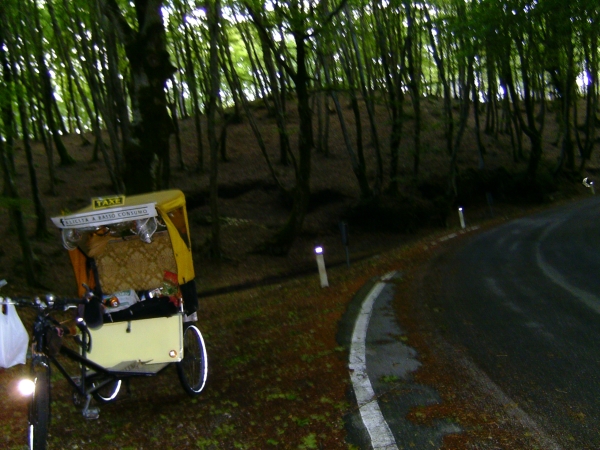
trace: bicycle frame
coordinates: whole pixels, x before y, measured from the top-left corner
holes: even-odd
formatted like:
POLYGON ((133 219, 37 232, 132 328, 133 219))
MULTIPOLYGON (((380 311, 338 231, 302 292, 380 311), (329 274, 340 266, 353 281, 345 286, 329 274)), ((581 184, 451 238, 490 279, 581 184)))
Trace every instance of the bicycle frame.
POLYGON ((92 394, 107 384, 117 379, 116 375, 111 373, 105 368, 86 358, 87 350, 90 346, 89 335, 84 320, 78 319, 76 323, 81 332, 81 338, 74 336, 76 342, 81 348, 81 354, 61 344, 58 352, 81 365, 80 377, 72 377, 64 366, 48 348, 46 340, 47 333, 53 333, 57 329, 62 330, 51 316, 51 311, 38 308, 38 312, 34 321, 33 328, 32 361, 31 365, 33 370, 39 364, 46 366, 50 363, 55 366, 73 388, 76 394, 85 399, 85 404, 82 412, 85 417, 91 418, 97 413, 89 409, 92 394), (88 385, 87 380, 97 379, 106 378, 96 385, 88 385), (93 371, 93 375, 89 375, 88 371, 93 371))

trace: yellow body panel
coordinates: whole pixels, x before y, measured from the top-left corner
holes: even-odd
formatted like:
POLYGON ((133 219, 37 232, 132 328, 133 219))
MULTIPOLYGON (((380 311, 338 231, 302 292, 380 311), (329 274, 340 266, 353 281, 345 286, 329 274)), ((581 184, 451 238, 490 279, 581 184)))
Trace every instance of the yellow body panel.
POLYGON ((183 338, 182 317, 180 313, 173 316, 157 318, 136 320, 128 322, 104 323, 100 329, 90 330, 92 337, 92 348, 88 355, 89 359, 106 368, 110 368, 125 361, 140 361, 150 364, 180 362, 183 356, 183 338), (175 356, 170 355, 172 351, 176 352, 175 356))

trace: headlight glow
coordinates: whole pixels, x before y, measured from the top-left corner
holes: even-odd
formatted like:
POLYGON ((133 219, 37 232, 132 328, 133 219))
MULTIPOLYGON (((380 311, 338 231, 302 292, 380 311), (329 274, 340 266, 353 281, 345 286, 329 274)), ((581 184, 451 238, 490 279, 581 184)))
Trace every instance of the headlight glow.
POLYGON ((35 382, 30 379, 26 378, 21 380, 20 380, 18 384, 18 390, 21 395, 26 396, 30 396, 34 393, 35 389, 35 382))

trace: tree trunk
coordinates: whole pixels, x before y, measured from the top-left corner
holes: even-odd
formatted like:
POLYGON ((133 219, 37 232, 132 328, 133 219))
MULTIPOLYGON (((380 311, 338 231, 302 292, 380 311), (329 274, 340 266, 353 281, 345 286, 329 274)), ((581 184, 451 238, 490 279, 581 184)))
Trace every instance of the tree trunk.
MULTIPOLYGON (((373 4, 376 26, 376 40, 379 47, 379 57, 381 58, 385 81, 386 85, 387 105, 391 112, 390 151, 390 176, 389 193, 393 195, 397 195, 399 191, 399 150, 402 136, 404 95, 401 84, 406 72, 405 56, 406 52, 406 41, 401 45, 402 50, 398 56, 395 52, 390 52, 390 45, 388 45, 388 39, 391 35, 384 32, 384 23, 389 23, 381 17, 382 11, 375 0, 373 4)), ((401 40, 401 35, 396 37, 401 40)))
POLYGON ((407 29, 406 46, 407 50, 406 55, 408 64, 407 65, 409 81, 409 86, 414 114, 415 114, 414 133, 413 174, 418 177, 420 161, 420 155, 421 113, 420 101, 421 97, 420 86, 420 73, 416 70, 415 45, 414 38, 415 36, 413 11, 409 2, 403 2, 407 20, 407 29))
MULTIPOLYGON (((269 172, 275 183, 284 194, 285 195, 289 195, 283 185, 280 181, 268 155, 267 149, 249 104, 243 89, 237 73, 233 72, 233 78, 234 86, 230 87, 233 89, 237 89, 243 106, 246 117, 254 134, 262 154, 267 164, 269 172)), ((292 157, 292 159, 295 167, 295 162, 292 157)))
POLYGON ((127 195, 163 189, 168 187, 169 139, 173 129, 172 120, 169 114, 165 90, 166 82, 176 70, 170 62, 166 46, 165 30, 162 15, 162 0, 139 0, 135 2, 137 25, 134 29, 127 23, 118 5, 116 0, 104 0, 104 11, 110 19, 124 45, 131 72, 130 96, 133 117, 131 139, 124 143, 125 167, 125 184, 127 195))
MULTIPOLYGON (((202 131, 200 117, 200 109, 199 106, 195 115, 196 117, 195 122, 197 141, 197 172, 204 172, 204 148, 202 136, 202 131)), ((198 39, 192 39, 192 43, 194 51, 195 59, 203 66, 202 62, 202 58, 198 42, 198 39)), ((206 92, 206 97, 208 97, 208 89, 204 86, 204 92, 206 92)), ((202 91, 202 81, 200 81, 198 88, 202 91)), ((206 75, 205 79, 209 77, 206 75)))
POLYGON ((296 51, 297 71, 294 76, 299 118, 300 123, 298 149, 299 155, 296 176, 296 185, 294 189, 292 211, 287 222, 268 245, 270 252, 279 255, 284 255, 288 253, 297 235, 301 231, 308 208, 310 192, 311 157, 313 146, 312 117, 310 107, 308 86, 310 79, 307 69, 306 48, 306 35, 299 31, 294 31, 294 38, 296 45, 296 51))
POLYGON ((10 201, 9 209, 12 221, 16 229, 22 253, 26 280, 28 285, 34 287, 39 287, 37 272, 35 265, 35 257, 28 237, 23 213, 21 209, 22 203, 19 198, 16 186, 11 172, 8 152, 6 151, 3 139, 0 139, 0 163, 2 166, 2 171, 7 189, 5 195, 10 201))
POLYGON ((190 44, 190 33, 189 26, 186 21, 183 21, 184 29, 184 44, 185 52, 183 56, 185 63, 185 77, 188 84, 192 100, 192 110, 194 125, 196 132, 196 149, 198 155, 202 155, 203 151, 201 120, 201 114, 199 98, 198 86, 192 58, 192 50, 190 44))
POLYGON ((457 181, 458 169, 457 164, 458 152, 461 146, 463 136, 466 128, 469 115, 470 105, 469 99, 471 94, 471 86, 474 82, 473 65, 474 55, 472 54, 467 56, 466 67, 463 72, 459 77, 461 97, 460 119, 451 157, 449 175, 448 180, 447 197, 453 200, 457 197, 458 193, 457 181))
POLYGON ((481 136, 479 100, 477 87, 474 82, 471 86, 472 94, 472 99, 474 112, 475 128, 475 132, 478 151, 479 157, 479 169, 482 170, 485 164, 484 156, 486 152, 481 136))
MULTIPOLYGON (((86 99, 84 105, 92 123, 93 130, 96 138, 93 160, 97 160, 97 154, 99 149, 102 153, 105 165, 109 174, 115 192, 120 193, 124 193, 125 189, 122 178, 123 174, 123 170, 122 153, 119 147, 119 142, 117 130, 113 115, 109 112, 105 101, 102 96, 102 92, 95 67, 95 58, 90 48, 86 31, 80 21, 73 21, 72 19, 71 23, 78 31, 79 39, 74 40, 78 45, 81 64, 88 83, 89 89, 94 105, 94 111, 93 115, 86 99), (115 160, 116 168, 113 168, 113 164, 108 151, 103 141, 98 111, 100 112, 104 120, 105 126, 108 133, 115 160)), ((85 93, 78 83, 83 98, 85 98, 85 93)))
POLYGON ((290 147, 286 124, 284 105, 281 100, 281 93, 279 87, 279 83, 272 57, 272 51, 269 47, 266 36, 261 32, 261 41, 263 53, 263 57, 269 81, 271 94, 275 108, 275 117, 278 129, 280 145, 280 163, 286 167, 289 163, 289 156, 291 152, 290 147))
POLYGON ((173 95, 173 99, 169 103, 169 107, 171 112, 171 116, 173 125, 175 140, 176 152, 180 170, 185 170, 185 163, 183 157, 182 145, 179 124, 179 119, 177 110, 177 106, 179 95, 179 89, 175 81, 172 76, 173 95))
POLYGON ((35 54, 37 62, 40 79, 41 94, 47 125, 55 146, 60 158, 60 164, 64 166, 73 164, 75 161, 68 153, 60 136, 53 112, 53 105, 55 101, 53 91, 51 80, 50 73, 45 61, 45 55, 43 45, 42 29, 39 16, 39 11, 36 5, 32 5, 32 9, 36 25, 35 40, 35 54))
MULTIPOLYGON (((592 75, 586 90, 586 115, 584 123, 584 137, 580 137, 579 127, 575 126, 575 134, 576 140, 581 156, 581 160, 578 172, 582 173, 585 167, 586 162, 590 160, 596 138, 596 111, 598 111, 599 100, 597 95, 598 89, 598 32, 590 34, 591 36, 585 36, 584 43, 585 66, 588 73, 592 75)), ((577 113, 578 109, 575 103, 574 114, 574 124, 578 124, 577 113)))
POLYGON ((529 71, 528 59, 524 52, 524 46, 523 41, 519 42, 520 36, 516 41, 517 50, 521 61, 521 75, 523 82, 523 86, 524 96, 523 100, 526 112, 527 123, 525 123, 520 112, 519 99, 511 77, 507 82, 515 108, 521 127, 530 140, 531 147, 527 170, 527 173, 530 178, 534 178, 542 155, 542 144, 541 127, 538 129, 535 116, 535 102, 532 94, 531 85, 531 75, 529 71))
MULTIPOLYGON (((366 164, 364 158, 360 153, 357 155, 353 148, 347 128, 343 112, 336 93, 332 88, 330 95, 334 103, 335 107, 340 123, 345 144, 360 191, 360 196, 363 201, 372 198, 373 194, 369 185, 366 172, 366 164)), ((331 79, 327 62, 322 58, 323 71, 327 85, 333 87, 333 83, 331 79)), ((360 128, 360 121, 357 117, 357 144, 362 146, 360 128)), ((353 96, 353 108, 356 118, 358 106, 355 96, 353 96)))
POLYGON ((372 141, 376 159, 376 175, 373 190, 373 196, 379 196, 383 182, 383 162, 379 140, 378 131, 376 124, 375 111, 372 92, 369 88, 365 75, 365 71, 363 65, 364 58, 362 56, 358 43, 358 39, 354 28, 352 25, 352 18, 347 4, 344 9, 350 28, 351 37, 357 64, 357 68, 360 84, 360 88, 367 111, 368 118, 371 131, 372 141))
POLYGON ((210 150, 210 206, 212 222, 211 228, 210 249, 211 257, 215 259, 221 259, 220 223, 218 199, 218 163, 219 145, 216 134, 216 117, 218 102, 220 94, 219 60, 218 49, 220 29, 220 23, 221 11, 220 0, 216 0, 208 3, 208 11, 207 15, 210 39, 210 61, 209 65, 210 79, 210 88, 207 119, 208 123, 207 127, 210 150))
POLYGON ((438 71, 438 75, 442 84, 444 101, 444 122, 446 142, 446 147, 448 155, 452 154, 454 134, 454 121, 452 109, 452 94, 448 80, 446 76, 446 69, 442 54, 440 53, 433 31, 433 26, 426 6, 423 10, 426 18, 430 43, 432 50, 432 54, 438 71))
MULTIPOLYGON (((28 119, 25 104, 23 99, 25 98, 23 87, 18 83, 14 83, 18 76, 18 69, 15 60, 13 59, 16 54, 14 44, 11 39, 6 39, 5 42, 9 50, 9 55, 10 61, 6 60, 5 52, 2 47, 2 32, 0 31, 0 64, 2 64, 6 79, 7 73, 12 76, 11 80, 16 88, 16 100, 19 112, 22 135, 23 144, 27 162, 31 188, 31 193, 36 215, 36 238, 43 239, 49 235, 46 220, 46 212, 41 200, 31 145, 28 119)), ((1 30, 4 24, 0 23, 1 30)))

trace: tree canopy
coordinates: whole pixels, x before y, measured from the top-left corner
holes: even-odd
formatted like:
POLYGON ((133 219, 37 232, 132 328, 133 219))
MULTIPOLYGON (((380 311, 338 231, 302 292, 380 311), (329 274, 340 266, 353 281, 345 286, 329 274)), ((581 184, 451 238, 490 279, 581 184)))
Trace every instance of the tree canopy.
MULTIPOLYGON (((421 100, 426 97, 440 98, 448 160, 447 203, 457 196, 456 165, 468 121, 474 118, 481 168, 485 163, 485 148, 479 134, 510 133, 514 158, 527 160, 527 177, 535 178, 543 153, 541 137, 550 103, 560 125, 561 156, 553 172, 580 172, 591 158, 597 135, 600 12, 596 0, 438 0, 420 1, 398 0, 229 0, 198 2, 187 0, 4 0, 0 8, 1 132, 5 197, 18 196, 9 186, 15 139, 43 141, 51 167, 74 163, 60 137, 68 133, 93 132, 97 157, 104 160, 115 192, 134 193, 168 187, 170 174, 170 137, 177 134, 177 119, 193 117, 197 135, 197 159, 192 170, 206 171, 205 155, 211 155, 211 182, 218 184, 216 158, 226 159, 224 140, 228 122, 246 120, 251 126, 274 179, 294 202, 289 221, 265 248, 284 254, 301 228, 307 208, 312 151, 327 152, 324 109, 333 108, 343 130, 345 146, 364 202, 398 191, 398 162, 401 139, 413 140, 413 175, 419 176, 421 151, 421 100), (252 115, 251 103, 261 101, 278 122, 280 161, 270 161, 252 115), (291 93, 301 121, 294 143, 285 117, 291 93), (292 165, 296 175, 295 187, 285 187, 278 181, 274 164, 292 165), (384 137, 374 115, 375 105, 383 105, 388 112, 392 131, 384 137), (356 118, 352 133, 342 114, 340 98, 348 99, 356 118), (370 130, 371 146, 362 143, 363 125, 370 130), (410 131, 403 126, 408 112, 416 119, 410 131), (208 132, 210 153, 203 147, 203 132, 208 132), (200 115, 213 117, 202 131, 200 115), (375 161, 374 176, 368 176, 368 160, 375 161), (361 123, 360 108, 367 110, 367 123, 361 123)), ((43 218, 43 206, 37 198, 37 214, 43 218)), ((31 160, 33 186, 36 177, 31 160)))

